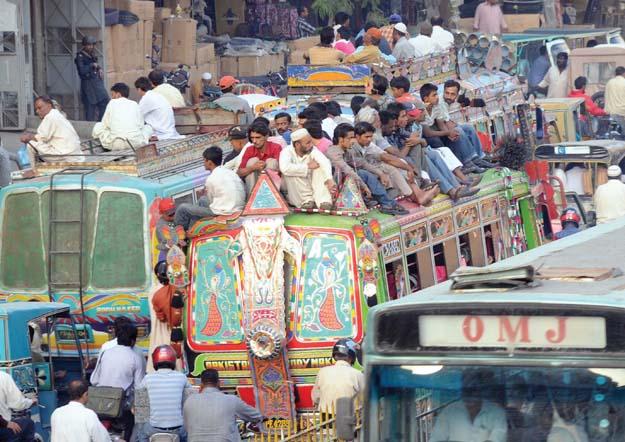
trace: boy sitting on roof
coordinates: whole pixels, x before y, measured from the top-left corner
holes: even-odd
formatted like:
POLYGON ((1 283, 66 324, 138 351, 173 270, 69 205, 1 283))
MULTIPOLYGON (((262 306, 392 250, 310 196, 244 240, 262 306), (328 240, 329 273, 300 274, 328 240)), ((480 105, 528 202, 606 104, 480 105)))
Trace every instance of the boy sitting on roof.
POLYGON ((203 153, 204 167, 211 172, 205 182, 206 196, 200 198, 197 205, 182 203, 175 212, 174 220, 175 224, 183 227, 186 231, 202 218, 213 217, 221 215, 231 215, 242 210, 246 201, 245 189, 243 183, 236 173, 222 166, 223 153, 220 147, 213 146, 206 149, 203 153))

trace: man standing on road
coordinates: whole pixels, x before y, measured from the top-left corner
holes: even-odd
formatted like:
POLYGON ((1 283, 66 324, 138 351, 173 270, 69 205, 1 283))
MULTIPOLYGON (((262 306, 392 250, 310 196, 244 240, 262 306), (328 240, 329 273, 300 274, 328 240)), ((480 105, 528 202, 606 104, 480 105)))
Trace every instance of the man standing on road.
POLYGON ((100 121, 104 114, 109 98, 108 94, 104 85, 103 76, 103 71, 98 61, 95 51, 96 38, 92 36, 85 36, 82 41, 82 48, 75 58, 75 62, 81 82, 81 97, 85 110, 85 119, 88 121, 100 121), (98 115, 96 119, 96 107, 98 111, 98 115))
POLYGON ((188 442, 224 441, 233 442, 241 442, 235 419, 239 418, 250 423, 259 423, 263 420, 261 413, 234 395, 226 395, 219 390, 219 372, 214 369, 205 369, 201 375, 201 381, 200 394, 190 396, 186 401, 183 408, 184 424, 188 434, 188 442))
POLYGON ((95 412, 85 406, 88 401, 88 383, 84 379, 70 381, 67 391, 70 401, 67 405, 56 409, 52 414, 51 419, 51 442, 110 442, 111 440, 106 428, 103 426, 95 412))
POLYGON ((596 209, 597 223, 601 224, 619 218, 625 215, 625 185, 621 180, 621 176, 622 172, 619 166, 613 165, 608 168, 608 182, 599 186, 595 192, 594 198, 596 209))
POLYGON ((475 14, 473 29, 482 33, 499 35, 508 30, 508 26, 504 18, 503 12, 498 4, 498 0, 484 0, 484 2, 478 5, 475 14))
POLYGON ((29 399, 24 396, 17 386, 11 375, 5 372, 0 372, 0 440, 8 442, 32 442, 34 438, 34 422, 28 417, 23 417, 12 420, 12 410, 17 411, 25 410, 38 403, 37 399, 29 399))
POLYGON ((571 89, 569 77, 568 58, 568 53, 564 52, 560 52, 557 56, 556 61, 556 66, 551 66, 543 79, 538 85, 538 89, 548 87, 547 94, 547 98, 566 98, 571 89))
POLYGON ((625 67, 620 66, 615 69, 615 77, 609 80, 605 89, 605 111, 611 115, 617 115, 625 118, 625 67))

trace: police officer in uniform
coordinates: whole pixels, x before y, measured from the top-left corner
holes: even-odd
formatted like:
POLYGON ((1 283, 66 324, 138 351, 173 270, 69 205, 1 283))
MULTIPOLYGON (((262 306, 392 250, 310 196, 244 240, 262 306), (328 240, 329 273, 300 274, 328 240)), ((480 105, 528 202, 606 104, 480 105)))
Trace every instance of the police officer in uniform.
POLYGON ((82 41, 82 48, 75 58, 75 62, 81 82, 81 97, 85 110, 85 116, 87 121, 100 121, 105 111, 109 98, 108 94, 104 85, 103 76, 103 72, 99 64, 94 48, 97 41, 93 36, 85 36, 82 41), (98 111, 96 120, 96 107, 98 111))

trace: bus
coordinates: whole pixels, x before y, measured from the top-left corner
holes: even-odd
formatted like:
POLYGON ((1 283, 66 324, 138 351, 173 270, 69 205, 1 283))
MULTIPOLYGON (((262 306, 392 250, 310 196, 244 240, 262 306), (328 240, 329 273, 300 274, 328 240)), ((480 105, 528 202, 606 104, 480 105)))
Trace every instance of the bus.
POLYGON ((451 276, 450 281, 371 309, 364 349, 366 384, 363 415, 363 441, 469 441, 542 440, 609 441, 623 440, 625 409, 625 328, 624 277, 621 269, 625 218, 571 236, 482 269, 464 269, 451 276), (477 417, 472 425, 464 417, 468 411, 477 417))

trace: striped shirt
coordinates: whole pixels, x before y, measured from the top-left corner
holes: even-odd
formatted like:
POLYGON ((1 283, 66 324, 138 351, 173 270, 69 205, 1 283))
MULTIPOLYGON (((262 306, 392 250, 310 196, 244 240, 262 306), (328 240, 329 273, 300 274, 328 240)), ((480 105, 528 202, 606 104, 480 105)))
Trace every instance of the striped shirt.
POLYGON ((147 374, 141 383, 140 388, 146 388, 148 392, 150 407, 150 425, 156 428, 171 428, 183 426, 182 408, 184 396, 184 390, 187 388, 192 388, 184 374, 170 369, 162 368, 154 372, 147 374))

